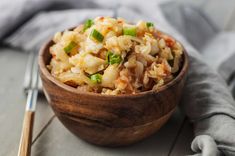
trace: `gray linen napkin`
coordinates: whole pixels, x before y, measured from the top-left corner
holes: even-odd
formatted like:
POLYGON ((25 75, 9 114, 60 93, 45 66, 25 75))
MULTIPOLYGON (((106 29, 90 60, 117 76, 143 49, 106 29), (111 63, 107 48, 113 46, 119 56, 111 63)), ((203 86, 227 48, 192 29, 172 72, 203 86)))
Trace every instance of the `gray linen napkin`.
POLYGON ((202 53, 204 59, 213 58, 207 62, 210 66, 216 70, 218 70, 221 76, 226 80, 233 95, 234 98, 235 96, 235 48, 235 32, 222 32, 218 34, 217 34, 215 38, 214 38, 203 48, 202 53))
POLYGON ((201 9, 190 5, 173 2, 169 2, 161 4, 161 9, 170 24, 174 25, 174 28, 176 28, 200 53, 201 49, 206 45, 208 41, 214 37, 219 31, 219 29, 201 9))
MULTIPOLYGON (((212 156, 225 154, 226 155, 235 155, 235 119, 235 103, 227 86, 224 80, 218 75, 216 71, 207 65, 197 50, 191 46, 189 42, 184 38, 169 24, 161 11, 158 2, 151 0, 147 3, 144 1, 137 2, 129 0, 120 0, 119 5, 113 4, 113 5, 119 6, 117 10, 117 15, 131 21, 135 21, 139 19, 143 19, 154 22, 157 27, 171 34, 181 41, 189 53, 190 61, 190 68, 188 77, 182 102, 182 108, 194 125, 194 129, 196 137, 192 143, 192 150, 198 154, 195 155, 212 156)), ((54 33, 55 31, 65 29, 63 28, 74 26, 85 19, 100 15, 106 15, 110 16, 114 15, 113 10, 107 9, 86 9, 90 6, 88 4, 86 8, 73 10, 59 11, 50 11, 38 14, 28 22, 22 26, 9 37, 5 38, 4 42, 14 47, 19 47, 27 51, 32 50, 41 45, 41 43, 54 33)), ((92 3, 93 7, 97 2, 97 7, 102 6, 107 6, 109 1, 105 0, 92 3)), ((205 42, 195 43, 200 40, 194 40, 191 36, 191 42, 198 47, 205 42)), ((190 30, 195 33, 195 29, 188 29, 188 37, 190 37, 190 30)), ((187 30, 189 23, 183 27, 187 30)), ((198 18, 194 18, 195 20, 189 22, 195 22, 198 18)), ((210 30, 211 29, 204 25, 206 29, 210 30)), ((77 6, 80 1, 76 1, 77 6)), ((112 3, 108 7, 112 8, 112 3)), ((210 40, 213 36, 206 39, 210 40)), ((208 52, 204 51, 203 54, 208 52)))
POLYGON ((235 56, 235 32, 226 32, 220 31, 214 23, 207 16, 204 12, 204 10, 187 5, 171 2, 161 4, 162 10, 165 16, 172 25, 174 25, 177 30, 202 54, 202 59, 212 68, 218 71, 223 78, 227 83, 234 97, 235 97, 235 60, 234 62, 235 56))
POLYGON ((8 37, 4 40, 5 43, 10 45, 15 48, 20 48, 24 50, 29 52, 34 50, 38 50, 42 44, 46 42, 47 40, 51 39, 55 32, 62 31, 69 28, 74 27, 83 22, 88 18, 93 18, 97 16, 105 16, 103 15, 109 16, 113 16, 113 12, 111 10, 99 9, 90 9, 82 10, 84 9, 76 10, 72 9, 70 10, 62 11, 42 12, 36 15, 26 24, 18 29, 14 34, 8 37))

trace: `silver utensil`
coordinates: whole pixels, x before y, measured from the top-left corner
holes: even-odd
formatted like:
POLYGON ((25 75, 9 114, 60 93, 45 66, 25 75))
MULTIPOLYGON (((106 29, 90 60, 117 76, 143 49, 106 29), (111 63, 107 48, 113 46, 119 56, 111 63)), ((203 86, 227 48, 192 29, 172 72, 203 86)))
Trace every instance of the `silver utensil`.
MULTIPOLYGON (((36 59, 35 61, 35 56, 38 54, 36 54, 32 52, 31 54, 30 52, 27 63, 26 68, 24 79, 23 86, 24 91, 27 95, 29 89, 32 82, 33 64, 38 62, 37 61, 36 59)), ((42 93, 42 83, 40 77, 38 80, 38 92, 41 93, 42 93)))
POLYGON ((27 101, 26 105, 24 118, 22 131, 19 149, 18 154, 18 156, 30 156, 31 150, 32 135, 34 122, 34 117, 36 106, 37 98, 38 94, 39 80, 38 67, 37 58, 35 53, 31 53, 29 57, 25 76, 24 89, 27 94, 27 101))

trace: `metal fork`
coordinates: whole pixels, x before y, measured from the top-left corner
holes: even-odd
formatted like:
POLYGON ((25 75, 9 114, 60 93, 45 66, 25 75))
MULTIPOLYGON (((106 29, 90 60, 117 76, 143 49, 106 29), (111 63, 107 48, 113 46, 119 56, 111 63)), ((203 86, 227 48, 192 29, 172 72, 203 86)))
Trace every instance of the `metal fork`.
POLYGON ((25 76, 24 89, 27 94, 27 101, 26 105, 24 118, 22 131, 19 149, 18 154, 18 156, 30 156, 31 150, 32 134, 33 130, 34 118, 38 93, 39 77, 38 70, 37 57, 36 53, 32 53, 29 57, 25 76))
MULTIPOLYGON (((29 89, 32 82, 32 78, 33 68, 34 61, 38 62, 37 61, 36 59, 35 61, 35 55, 37 54, 33 53, 30 53, 28 59, 27 63, 26 68, 24 79, 23 86, 24 91, 27 95, 29 89)), ((40 77, 38 80, 38 92, 41 93, 42 93, 42 83, 40 77)))

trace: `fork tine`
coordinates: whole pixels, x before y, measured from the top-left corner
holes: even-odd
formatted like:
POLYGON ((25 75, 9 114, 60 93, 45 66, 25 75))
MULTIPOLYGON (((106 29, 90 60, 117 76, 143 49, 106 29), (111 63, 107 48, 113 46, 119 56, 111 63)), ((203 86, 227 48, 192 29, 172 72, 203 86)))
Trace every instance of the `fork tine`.
POLYGON ((29 99, 27 101, 26 110, 35 111, 36 104, 38 92, 38 88, 39 76, 38 70, 37 57, 35 57, 33 65, 32 73, 32 77, 31 84, 29 88, 29 99))
POLYGON ((29 55, 28 60, 26 65, 26 69, 24 79, 23 85, 24 91, 26 94, 31 84, 32 76, 32 71, 34 59, 35 56, 33 52, 32 51, 29 55))
POLYGON ((38 89, 38 82, 39 78, 38 69, 37 57, 35 56, 34 62, 33 66, 32 79, 31 89, 38 89))

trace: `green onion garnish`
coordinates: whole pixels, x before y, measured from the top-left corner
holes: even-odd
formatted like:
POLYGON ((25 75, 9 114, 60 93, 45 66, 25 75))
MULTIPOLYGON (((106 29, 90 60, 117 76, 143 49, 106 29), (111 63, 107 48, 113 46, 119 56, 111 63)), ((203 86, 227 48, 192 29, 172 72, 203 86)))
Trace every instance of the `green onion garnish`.
POLYGON ((90 37, 91 37, 100 42, 102 42, 104 38, 104 37, 100 32, 95 29, 94 28, 91 32, 90 37))
POLYGON ((71 41, 65 48, 64 46, 64 50, 68 55, 70 53, 73 48, 77 46, 77 44, 73 41, 71 41))
POLYGON ((96 83, 101 83, 102 81, 102 75, 97 73, 97 74, 90 75, 92 76, 90 78, 93 83, 98 84, 96 83))
POLYGON ((106 56, 107 63, 113 65, 111 64, 116 64, 114 63, 119 64, 122 60, 122 59, 121 55, 118 55, 111 52, 108 52, 106 56))
POLYGON ((123 34, 125 35, 136 36, 136 27, 133 27, 129 28, 123 28, 123 34))
POLYGON ((146 25, 149 29, 149 27, 154 27, 154 24, 151 22, 147 22, 146 25))
POLYGON ((84 30, 84 32, 94 24, 93 20, 89 19, 87 19, 84 24, 83 32, 84 30))

